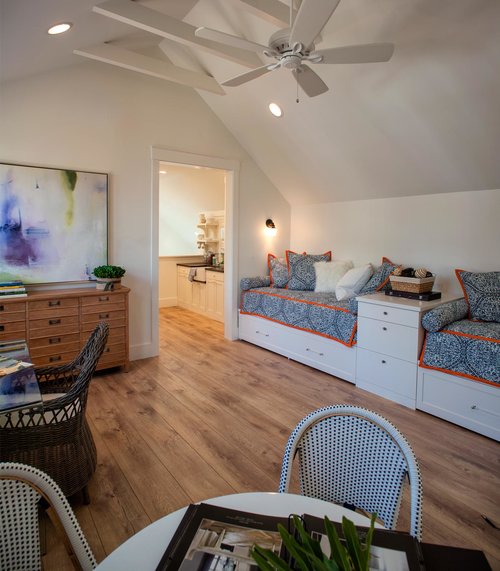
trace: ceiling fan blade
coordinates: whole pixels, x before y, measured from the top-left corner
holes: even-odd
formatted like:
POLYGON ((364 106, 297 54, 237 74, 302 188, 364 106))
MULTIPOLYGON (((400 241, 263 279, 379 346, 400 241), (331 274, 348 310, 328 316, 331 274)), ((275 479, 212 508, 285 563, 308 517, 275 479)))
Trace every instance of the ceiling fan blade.
POLYGON ((196 37, 202 38, 218 42, 229 46, 260 53, 265 50, 269 50, 268 46, 266 46, 220 31, 205 27, 198 27, 195 32, 196 37))
POLYGON ((341 0, 303 0, 292 27, 289 42, 291 46, 298 42, 303 44, 304 48, 309 47, 326 24, 341 0))
POLYGON ((314 63, 324 64, 363 63, 385 62, 391 59, 394 52, 394 44, 388 43, 374 43, 368 44, 338 47, 331 48, 317 51, 310 54, 311 58, 318 56, 322 56, 322 60, 314 63))
POLYGON ((326 92, 329 88, 317 74, 310 68, 306 65, 303 64, 299 70, 291 70, 298 83, 305 93, 311 98, 326 92))
POLYGON ((232 78, 221 83, 221 85, 226 86, 233 87, 241 85, 247 82, 257 78, 266 73, 273 70, 267 65, 255 69, 232 78))

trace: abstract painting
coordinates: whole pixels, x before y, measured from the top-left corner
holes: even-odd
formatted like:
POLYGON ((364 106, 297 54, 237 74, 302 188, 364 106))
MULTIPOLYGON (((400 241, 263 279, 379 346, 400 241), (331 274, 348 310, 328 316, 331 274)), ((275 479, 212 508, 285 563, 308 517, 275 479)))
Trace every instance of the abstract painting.
POLYGON ((33 284, 89 280, 94 267, 107 263, 107 202, 108 174, 0 163, 0 281, 22 280, 26 284, 33 284))

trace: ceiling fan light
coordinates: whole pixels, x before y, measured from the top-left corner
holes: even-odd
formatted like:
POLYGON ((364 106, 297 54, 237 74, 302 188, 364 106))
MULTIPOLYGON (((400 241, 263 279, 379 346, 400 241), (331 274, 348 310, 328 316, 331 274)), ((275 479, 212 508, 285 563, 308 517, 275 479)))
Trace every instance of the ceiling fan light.
POLYGON ((269 109, 272 114, 273 115, 278 118, 282 117, 283 116, 283 112, 281 108, 277 103, 271 102, 269 105, 269 109))
POLYGON ((73 25, 72 23, 68 22, 63 22, 65 23, 60 23, 53 26, 49 28, 47 32, 51 35, 55 35, 63 33, 69 30, 73 25))

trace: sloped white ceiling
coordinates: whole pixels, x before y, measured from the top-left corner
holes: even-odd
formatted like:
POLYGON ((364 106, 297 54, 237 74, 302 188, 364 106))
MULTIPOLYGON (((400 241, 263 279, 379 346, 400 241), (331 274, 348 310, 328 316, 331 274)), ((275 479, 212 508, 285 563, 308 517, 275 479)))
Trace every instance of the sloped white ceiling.
MULTIPOLYGON (((365 43, 390 41, 396 44, 395 54, 389 63, 346 65, 317 65, 313 67, 330 87, 330 92, 311 99, 299 91, 299 104, 294 79, 287 70, 278 70, 237 88, 227 88, 225 97, 199 91, 200 95, 233 133, 291 205, 500 188, 500 33, 500 1, 492 0, 342 0, 321 35, 317 48, 365 43), (274 100, 284 108, 284 118, 272 118, 266 106, 274 100)), ((101 0, 0 0, 1 81, 13 79, 59 66, 81 63, 71 50, 104 41, 125 41, 130 49, 144 52, 148 45, 157 46, 155 56, 168 58, 174 64, 209 73, 221 82, 248 69, 212 55, 165 40, 92 12, 90 8, 101 0), (51 23, 68 19, 76 23, 71 35, 48 39, 45 31, 51 23)), ((197 26, 208 26, 265 44, 277 27, 248 11, 240 0, 143 0, 139 3, 197 26)))

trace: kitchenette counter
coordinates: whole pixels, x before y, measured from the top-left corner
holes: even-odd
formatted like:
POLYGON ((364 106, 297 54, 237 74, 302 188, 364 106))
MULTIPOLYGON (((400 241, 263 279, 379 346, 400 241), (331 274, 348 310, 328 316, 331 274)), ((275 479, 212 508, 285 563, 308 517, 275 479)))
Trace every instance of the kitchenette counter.
POLYGON ((211 271, 215 272, 224 273, 224 267, 218 266, 214 266, 208 267, 207 265, 206 270, 207 271, 211 271))

